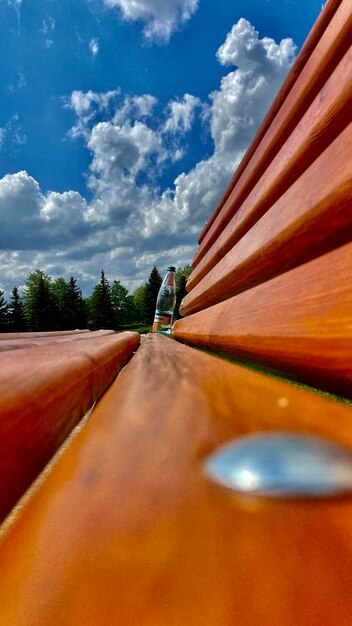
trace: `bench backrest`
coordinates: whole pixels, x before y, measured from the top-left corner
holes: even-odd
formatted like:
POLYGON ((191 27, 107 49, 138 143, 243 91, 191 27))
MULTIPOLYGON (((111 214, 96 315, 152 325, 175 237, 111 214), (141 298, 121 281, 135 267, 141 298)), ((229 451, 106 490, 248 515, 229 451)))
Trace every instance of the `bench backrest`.
POLYGON ((251 360, 292 375, 310 383, 347 395, 352 395, 352 245, 352 6, 349 0, 331 1, 321 15, 228 188, 201 235, 187 287, 189 292, 181 304, 181 313, 185 318, 176 322, 173 333, 177 339, 251 360))

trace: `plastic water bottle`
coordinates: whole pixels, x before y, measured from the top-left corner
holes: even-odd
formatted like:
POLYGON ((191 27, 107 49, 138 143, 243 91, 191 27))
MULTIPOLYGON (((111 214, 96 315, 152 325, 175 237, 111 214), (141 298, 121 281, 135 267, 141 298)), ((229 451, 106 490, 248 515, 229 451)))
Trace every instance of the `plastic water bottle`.
POLYGON ((170 334, 172 325, 176 299, 175 267, 171 266, 168 268, 159 291, 156 303, 156 308, 152 332, 158 332, 168 334, 170 334))

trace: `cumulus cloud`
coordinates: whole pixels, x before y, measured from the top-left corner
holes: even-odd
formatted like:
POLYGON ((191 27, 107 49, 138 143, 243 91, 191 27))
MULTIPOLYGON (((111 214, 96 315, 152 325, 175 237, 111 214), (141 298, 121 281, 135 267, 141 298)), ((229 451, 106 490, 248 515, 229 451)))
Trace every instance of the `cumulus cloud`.
POLYGON ((166 42, 170 39, 171 34, 191 18, 198 8, 198 0, 103 0, 108 7, 115 7, 119 8, 124 18, 132 21, 139 20, 144 22, 144 34, 147 40, 151 41, 166 42))
POLYGON ((181 132, 186 132, 190 130, 192 126, 194 118, 194 112, 195 108, 201 106, 201 102, 200 99, 189 94, 185 94, 181 100, 176 100, 169 102, 168 107, 170 113, 164 125, 163 131, 172 133, 181 132))
POLYGON ((266 38, 260 39, 257 31, 247 20, 241 19, 234 26, 217 53, 218 60, 225 65, 237 65, 236 69, 222 78, 220 89, 209 94, 210 103, 206 114, 214 147, 213 154, 206 160, 201 161, 187 173, 181 173, 175 180, 174 189, 160 198, 160 202, 151 208, 155 219, 146 221, 147 232, 162 230, 166 223, 169 211, 175 216, 178 229, 186 227, 198 232, 221 196, 241 159, 255 131, 259 125, 272 101, 294 58, 295 47, 292 40, 284 40, 277 45, 274 40, 266 38))
POLYGON ((102 122, 94 126, 88 145, 93 155, 91 170, 103 179, 111 182, 123 176, 135 178, 143 169, 147 173, 151 163, 151 157, 155 157, 158 165, 167 157, 158 134, 141 122, 137 122, 120 126, 106 122, 102 122))
POLYGON ((104 93, 74 91, 66 104, 75 113, 76 121, 70 137, 82 136, 92 156, 87 179, 91 197, 89 203, 76 191, 43 193, 36 181, 25 172, 5 176, 0 182, 0 217, 3 225, 1 245, 20 253, 19 268, 26 263, 28 249, 34 250, 29 269, 38 265, 50 273, 75 274, 83 284, 97 280, 96 267, 104 267, 109 275, 117 276, 131 288, 145 279, 152 264, 166 265, 172 259, 174 264, 183 265, 191 260, 196 243, 196 237, 224 190, 292 62, 295 48, 292 40, 284 40, 279 43, 267 38, 262 38, 248 21, 241 19, 232 29, 217 53, 218 61, 225 66, 233 66, 205 103, 189 93, 176 98, 164 106, 151 94, 125 95, 118 89, 104 93), (213 147, 211 155, 188 171, 181 171, 168 189, 160 189, 160 174, 167 165, 182 157, 185 147, 184 136, 192 127, 197 115, 201 117, 213 147))
POLYGON ((77 192, 69 191, 62 194, 51 192, 44 194, 40 189, 39 183, 25 171, 21 171, 14 174, 7 174, 0 181, 0 213, 2 226, 0 236, 0 248, 12 250, 49 248, 53 245, 61 244, 74 239, 78 233, 82 234, 88 231, 87 208, 87 203, 77 192))

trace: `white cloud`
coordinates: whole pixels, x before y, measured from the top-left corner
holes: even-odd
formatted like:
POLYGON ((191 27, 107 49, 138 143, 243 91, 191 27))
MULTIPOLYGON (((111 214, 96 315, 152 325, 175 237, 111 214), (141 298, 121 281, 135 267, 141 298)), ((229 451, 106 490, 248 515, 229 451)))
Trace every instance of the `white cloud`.
POLYGON ((12 82, 7 85, 7 92, 12 93, 18 90, 24 89, 27 85, 27 83, 26 79, 22 70, 19 70, 17 76, 17 77, 14 82, 12 82))
POLYGON ((109 110, 110 104, 121 94, 119 89, 102 93, 98 93, 91 90, 87 92, 83 92, 79 90, 74 90, 68 100, 64 98, 64 105, 66 108, 70 108, 75 112, 77 120, 75 126, 72 127, 68 133, 71 138, 76 138, 82 136, 89 140, 90 132, 87 125, 93 121, 96 115, 109 110))
POLYGON ((258 68, 263 72, 273 75, 280 73, 282 68, 287 71, 288 66, 288 62, 292 61, 295 53, 295 46, 290 38, 283 39, 278 45, 273 39, 265 37, 259 40, 258 33, 250 23, 242 17, 232 28, 228 34, 224 43, 218 50, 216 55, 220 63, 225 66, 230 65, 241 67, 242 71, 251 70, 258 68))
POLYGON ((125 20, 140 20, 144 22, 144 34, 147 40, 152 41, 167 42, 170 38, 171 34, 191 18, 198 8, 198 0, 103 0, 108 7, 116 7, 120 9, 125 20))
POLYGON ((51 47, 54 43, 54 41, 48 37, 50 36, 55 29, 55 25, 56 25, 54 18, 50 16, 46 17, 48 18, 43 19, 42 24, 41 32, 45 35, 45 45, 47 48, 51 47))
POLYGON ((44 194, 40 189, 39 183, 25 171, 21 171, 14 174, 7 174, 0 181, 0 219, 1 223, 0 246, 3 249, 17 250, 46 248, 64 241, 69 243, 78 234, 88 230, 87 209, 87 203, 77 192, 71 191, 62 193, 50 192, 44 194))
POLYGON ((19 122, 19 116, 16 112, 11 118, 0 130, 0 150, 6 147, 13 153, 16 153, 21 145, 27 144, 27 137, 24 132, 19 122))
POLYGON ((23 0, 7 0, 7 4, 13 7, 16 13, 18 26, 18 34, 20 37, 21 31, 21 19, 20 12, 22 1, 23 0))
MULTIPOLYGON (((242 18, 233 28, 218 51, 217 58, 223 65, 236 64, 222 80, 219 88, 211 93, 206 104, 189 94, 173 99, 164 109, 153 95, 123 95, 119 89, 103 93, 74 91, 66 105, 74 111, 77 120, 70 137, 82 135, 92 157, 87 183, 92 196, 89 202, 75 191, 42 193, 38 183, 25 172, 5 176, 0 182, 0 211, 2 246, 19 251, 18 269, 28 264, 26 273, 38 265, 54 275, 74 273, 83 285, 98 279, 93 273, 102 266, 112 278, 116 276, 131 287, 144 280, 151 266, 156 263, 161 267, 169 262, 182 265, 190 261, 196 244, 196 236, 217 203, 291 64, 294 52, 293 41, 285 40, 278 44, 267 38, 261 39, 251 24, 242 18), (180 172, 170 189, 159 189, 159 174, 166 165, 183 156, 186 145, 180 142, 193 123, 197 113, 201 115, 213 146, 212 154, 187 172, 180 172), (26 253, 33 249, 32 258, 26 253)), ((18 276, 23 280, 26 274, 18 276)))
POLYGON ((211 93, 207 117, 214 146, 213 154, 206 160, 199 162, 190 172, 181 174, 175 179, 174 188, 165 192, 143 212, 143 232, 148 239, 160 236, 168 230, 177 234, 197 234, 221 196, 241 159, 255 131, 263 118, 292 62, 295 48, 292 40, 285 40, 279 44, 267 38, 260 39, 256 30, 248 21, 241 19, 233 28, 224 45, 220 47, 217 56, 222 63, 236 63, 237 68, 222 79, 220 89, 211 93))
POLYGON ((94 58, 98 53, 99 51, 99 40, 96 38, 94 38, 90 40, 89 44, 89 48, 94 58))
POLYGON ((48 18, 43 19, 42 24, 42 31, 45 35, 54 30, 55 28, 55 19, 50 16, 46 17, 48 18))
POLYGON ((142 120, 152 116, 153 110, 157 103, 157 98, 149 94, 144 94, 140 96, 126 96, 121 106, 117 108, 113 120, 114 123, 119 124, 125 123, 132 119, 135 120, 142 120))
POLYGON ((94 126, 88 145, 93 154, 93 160, 91 166, 92 171, 97 173, 105 179, 113 181, 117 176, 132 175, 134 179, 141 170, 147 170, 152 155, 156 156, 158 164, 167 157, 158 134, 141 122, 120 126, 106 122, 102 122, 94 126))
POLYGON ((1 149, 5 139, 6 132, 6 128, 5 127, 1 127, 3 128, 0 128, 0 151, 1 149))
POLYGON ((175 133, 179 132, 184 133, 190 130, 194 119, 194 112, 195 108, 201 106, 201 101, 197 98, 189 94, 185 94, 182 100, 176 100, 169 102, 168 107, 170 113, 164 125, 163 131, 168 132, 175 133))

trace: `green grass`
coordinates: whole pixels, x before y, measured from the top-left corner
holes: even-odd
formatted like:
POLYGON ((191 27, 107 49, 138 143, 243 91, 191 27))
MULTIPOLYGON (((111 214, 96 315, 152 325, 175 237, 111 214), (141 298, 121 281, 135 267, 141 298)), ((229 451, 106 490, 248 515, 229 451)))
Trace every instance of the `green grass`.
POLYGON ((126 325, 120 328, 117 332, 127 332, 125 331, 137 332, 141 334, 145 334, 151 332, 151 326, 140 325, 136 325, 132 324, 134 325, 126 325))

